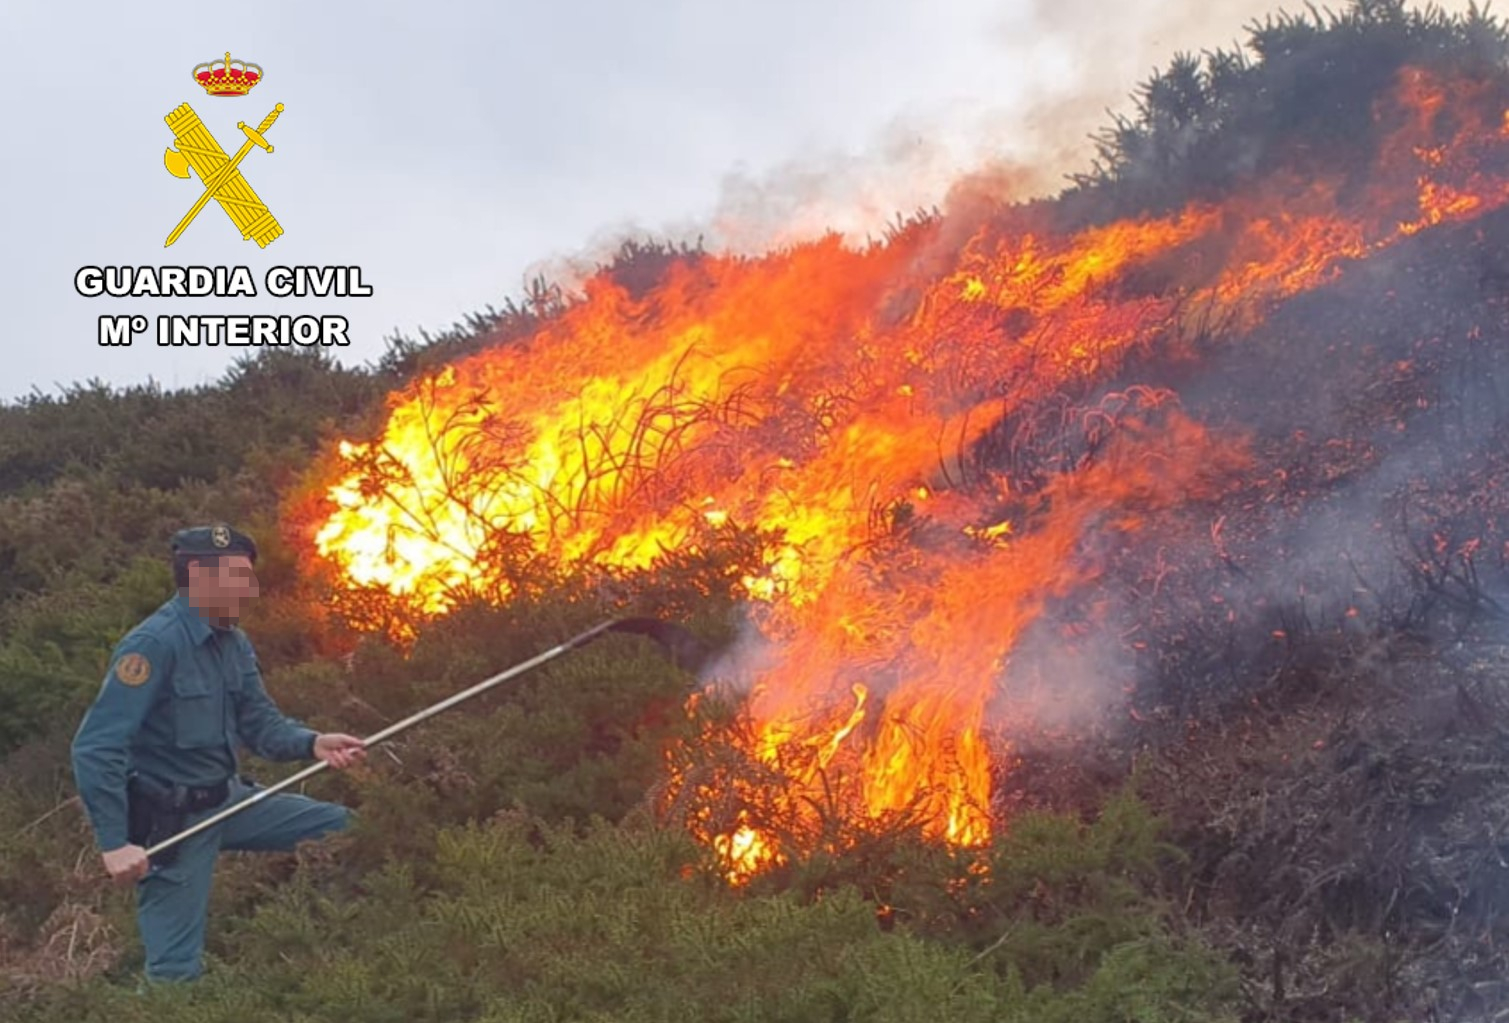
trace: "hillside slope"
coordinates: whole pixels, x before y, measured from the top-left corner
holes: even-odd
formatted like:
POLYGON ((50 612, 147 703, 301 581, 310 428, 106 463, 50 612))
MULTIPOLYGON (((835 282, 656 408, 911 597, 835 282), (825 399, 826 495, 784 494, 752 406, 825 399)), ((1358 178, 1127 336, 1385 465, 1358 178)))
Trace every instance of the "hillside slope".
POLYGON ((426 345, 397 341, 380 367, 341 370, 312 355, 266 355, 196 393, 89 388, 0 409, 0 1006, 20 1020, 306 1020, 1488 1020, 1507 1012, 1509 629, 1509 36, 1479 13, 1454 19, 1371 1, 1331 18, 1280 18, 1253 29, 1249 52, 1178 61, 1142 89, 1140 115, 1107 131, 1101 165, 1058 198, 1017 205, 989 195, 899 224, 883 244, 856 250, 829 239, 756 258, 632 243, 576 297, 546 288, 426 345), (319 726, 369 732, 616 612, 682 620, 729 655, 690 675, 632 637, 602 642, 407 736, 363 773, 321 780, 311 789, 361 808, 355 835, 290 857, 227 857, 215 895, 211 975, 194 990, 134 994, 139 957, 126 896, 105 890, 67 771, 67 740, 118 636, 171 592, 161 549, 173 528, 210 517, 232 519, 259 537, 266 599, 246 625, 283 707, 319 726))

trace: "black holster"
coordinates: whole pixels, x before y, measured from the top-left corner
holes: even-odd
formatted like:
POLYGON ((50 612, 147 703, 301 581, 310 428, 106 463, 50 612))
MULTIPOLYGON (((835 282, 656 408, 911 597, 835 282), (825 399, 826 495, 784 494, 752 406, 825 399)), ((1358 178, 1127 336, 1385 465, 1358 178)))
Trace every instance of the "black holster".
MULTIPOLYGON (((147 849, 182 830, 189 814, 186 789, 181 786, 168 786, 132 771, 127 780, 128 812, 128 842, 147 849)), ((153 856, 150 862, 156 866, 167 866, 176 861, 181 846, 175 845, 153 856)))
MULTIPOLYGON (((132 844, 148 848, 183 831, 190 814, 222 804, 228 796, 228 782, 201 788, 165 784, 133 771, 127 777, 128 815, 128 841, 132 844)), ((167 866, 175 862, 181 846, 175 845, 151 857, 152 865, 167 866)))

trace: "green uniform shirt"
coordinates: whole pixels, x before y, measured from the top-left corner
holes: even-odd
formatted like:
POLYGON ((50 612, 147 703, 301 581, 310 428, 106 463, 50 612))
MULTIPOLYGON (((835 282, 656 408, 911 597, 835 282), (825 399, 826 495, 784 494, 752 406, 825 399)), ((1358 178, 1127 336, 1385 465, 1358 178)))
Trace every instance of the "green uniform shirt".
POLYGON ((126 773, 133 769, 160 782, 209 787, 238 773, 238 746, 243 744, 263 758, 278 761, 312 758, 315 732, 282 715, 266 692, 252 645, 240 627, 214 627, 178 594, 130 632, 116 648, 98 696, 79 727, 71 749, 76 783, 102 852, 127 845, 126 773))

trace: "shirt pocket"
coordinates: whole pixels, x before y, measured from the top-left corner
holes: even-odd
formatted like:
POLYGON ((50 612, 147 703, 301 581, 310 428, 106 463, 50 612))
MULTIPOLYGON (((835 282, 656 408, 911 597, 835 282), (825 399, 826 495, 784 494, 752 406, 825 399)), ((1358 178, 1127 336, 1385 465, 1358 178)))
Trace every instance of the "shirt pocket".
POLYGON ((184 672, 173 679, 173 708, 176 745, 181 748, 202 748, 216 746, 224 741, 220 702, 207 680, 201 676, 184 672))

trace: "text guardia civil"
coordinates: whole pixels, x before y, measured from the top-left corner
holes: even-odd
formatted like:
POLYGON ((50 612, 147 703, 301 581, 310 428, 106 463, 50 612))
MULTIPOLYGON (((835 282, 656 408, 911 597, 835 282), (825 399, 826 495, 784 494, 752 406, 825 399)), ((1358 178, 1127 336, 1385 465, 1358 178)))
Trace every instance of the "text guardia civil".
MULTIPOLYGON (((264 345, 349 345, 349 322, 343 315, 165 315, 157 317, 156 340, 160 346, 199 345, 259 346, 264 345)), ((148 298, 191 297, 243 298, 260 296, 250 269, 244 266, 83 266, 75 275, 75 289, 83 297, 148 298)), ((274 298, 333 297, 371 297, 372 289, 363 280, 360 266, 273 266, 263 277, 264 293, 274 298)), ((102 346, 130 345, 136 335, 148 330, 148 319, 140 315, 104 315, 99 318, 98 343, 102 346)))

